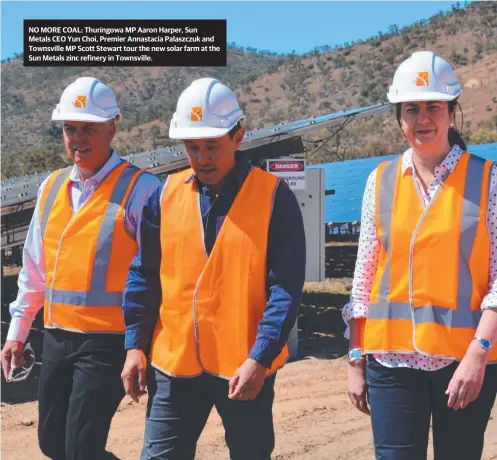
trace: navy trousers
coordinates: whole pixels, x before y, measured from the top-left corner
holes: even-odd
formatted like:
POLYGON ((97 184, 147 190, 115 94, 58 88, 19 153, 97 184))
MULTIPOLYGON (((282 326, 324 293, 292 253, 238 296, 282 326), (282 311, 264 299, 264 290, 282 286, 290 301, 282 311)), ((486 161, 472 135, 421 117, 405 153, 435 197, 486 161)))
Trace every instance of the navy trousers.
POLYGON ((120 375, 125 362, 124 335, 100 334, 84 334, 55 329, 44 329, 43 356, 39 385, 39 420, 38 433, 40 449, 49 458, 55 460, 107 460, 115 457, 105 450, 111 421, 125 393, 120 375))
POLYGON ((145 437, 141 460, 155 459, 166 460, 194 460, 197 442, 214 405, 222 420, 225 430, 225 437, 232 460, 270 460, 275 444, 272 411, 274 391, 275 374, 266 378, 265 383, 260 393, 254 400, 244 401, 233 401, 228 398, 228 380, 206 374, 191 378, 176 378, 168 376, 150 367, 147 385, 149 394, 145 428, 145 437))
POLYGON ((480 460, 482 455, 484 435, 497 392, 497 365, 487 365, 484 382, 479 397, 464 409, 455 410, 447 406, 448 398, 445 392, 458 364, 458 362, 436 371, 425 371, 406 368, 386 368, 369 355, 366 370, 371 410, 371 417, 376 456, 376 460, 422 460, 427 458, 427 449, 430 425, 432 420, 434 452, 434 460, 480 460))

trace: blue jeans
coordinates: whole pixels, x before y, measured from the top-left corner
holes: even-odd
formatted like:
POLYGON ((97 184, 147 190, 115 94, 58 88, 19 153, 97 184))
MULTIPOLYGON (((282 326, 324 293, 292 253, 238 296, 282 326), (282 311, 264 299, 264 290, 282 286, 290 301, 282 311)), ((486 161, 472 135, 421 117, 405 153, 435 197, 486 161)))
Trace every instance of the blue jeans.
POLYGON ((497 365, 487 365, 485 377, 480 396, 465 409, 455 410, 447 406, 448 398, 445 392, 458 364, 457 362, 437 371, 424 371, 406 368, 386 368, 369 355, 366 370, 371 410, 371 418, 376 456, 376 460, 423 460, 427 458, 427 450, 430 422, 432 418, 434 453, 435 460, 481 460, 484 441, 484 435, 497 392, 497 365))
POLYGON ((168 460, 194 460, 197 441, 205 425, 213 406, 215 406, 222 420, 225 430, 225 436, 232 460, 270 460, 275 444, 272 413, 275 374, 266 378, 263 388, 255 400, 243 401, 233 401, 228 398, 228 380, 206 374, 191 378, 180 378, 170 377, 150 367, 147 385, 149 396, 146 418, 144 444, 141 460, 155 459, 168 460))

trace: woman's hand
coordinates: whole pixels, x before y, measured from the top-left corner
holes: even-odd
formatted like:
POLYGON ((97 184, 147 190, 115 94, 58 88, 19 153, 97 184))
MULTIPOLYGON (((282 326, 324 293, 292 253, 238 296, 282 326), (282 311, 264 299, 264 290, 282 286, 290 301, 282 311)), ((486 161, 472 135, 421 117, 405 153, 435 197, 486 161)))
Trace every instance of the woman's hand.
POLYGON ((488 352, 482 349, 477 341, 473 341, 463 359, 457 368, 450 382, 446 391, 446 395, 448 395, 448 406, 457 410, 466 408, 469 404, 477 399, 480 393, 485 374, 486 365, 488 361, 488 352))
POLYGON ((357 409, 367 415, 370 415, 370 411, 368 401, 369 400, 368 393, 368 386, 366 382, 366 373, 365 369, 366 361, 365 359, 350 361, 348 365, 348 394, 351 401, 357 409))

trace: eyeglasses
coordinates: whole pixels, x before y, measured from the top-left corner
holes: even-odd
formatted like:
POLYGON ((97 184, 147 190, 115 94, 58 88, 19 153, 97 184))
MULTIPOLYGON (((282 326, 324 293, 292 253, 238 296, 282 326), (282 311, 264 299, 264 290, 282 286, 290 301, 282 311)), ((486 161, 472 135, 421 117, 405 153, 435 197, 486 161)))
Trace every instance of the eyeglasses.
POLYGON ((32 370, 34 366, 35 362, 35 354, 30 344, 28 342, 24 347, 22 355, 24 360, 23 364, 19 367, 15 368, 11 368, 7 380, 10 383, 15 382, 19 382, 24 380, 28 377, 32 370))

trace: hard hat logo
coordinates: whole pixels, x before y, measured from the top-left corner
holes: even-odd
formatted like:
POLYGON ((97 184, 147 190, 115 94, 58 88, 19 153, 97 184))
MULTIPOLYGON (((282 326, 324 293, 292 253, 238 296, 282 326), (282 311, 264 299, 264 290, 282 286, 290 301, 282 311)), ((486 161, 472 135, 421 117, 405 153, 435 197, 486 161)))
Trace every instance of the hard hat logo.
POLYGON ((74 107, 77 108, 86 108, 86 96, 84 95, 79 95, 81 96, 77 96, 74 102, 74 107))
POLYGON ((195 106, 197 107, 192 107, 190 114, 190 121, 194 122, 198 122, 202 121, 202 107, 200 106, 195 106))
POLYGON ((427 72, 419 72, 417 73, 416 82, 416 86, 429 86, 429 73, 427 72))

